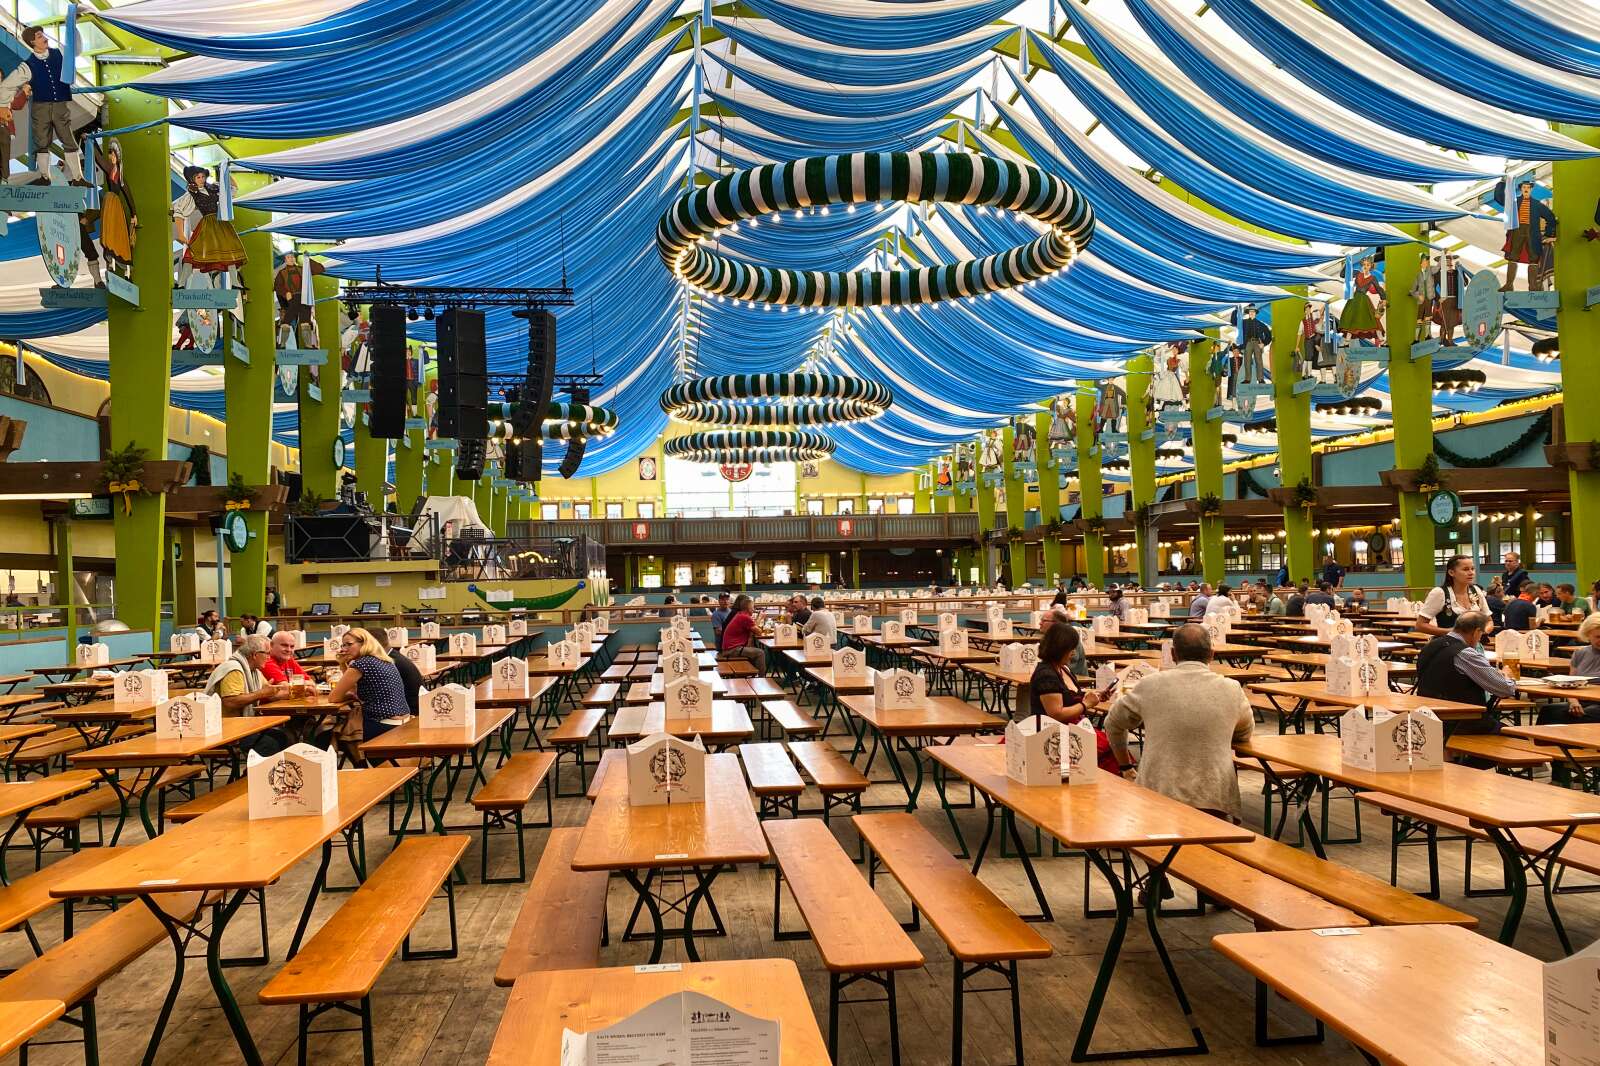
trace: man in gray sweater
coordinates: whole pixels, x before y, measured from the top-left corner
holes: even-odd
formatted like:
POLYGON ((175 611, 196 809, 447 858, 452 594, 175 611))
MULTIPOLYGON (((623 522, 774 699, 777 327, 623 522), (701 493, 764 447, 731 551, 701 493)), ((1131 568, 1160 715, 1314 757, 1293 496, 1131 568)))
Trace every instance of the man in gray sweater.
POLYGON ((1210 671, 1211 643, 1204 627, 1191 623, 1179 627, 1172 638, 1173 667, 1145 677, 1114 701, 1103 723, 1112 752, 1130 779, 1136 776, 1127 745, 1129 733, 1142 725, 1145 737, 1136 777, 1143 786, 1217 816, 1237 821, 1241 815, 1241 800, 1232 759, 1233 745, 1252 737, 1254 718, 1243 690, 1237 682, 1210 671))

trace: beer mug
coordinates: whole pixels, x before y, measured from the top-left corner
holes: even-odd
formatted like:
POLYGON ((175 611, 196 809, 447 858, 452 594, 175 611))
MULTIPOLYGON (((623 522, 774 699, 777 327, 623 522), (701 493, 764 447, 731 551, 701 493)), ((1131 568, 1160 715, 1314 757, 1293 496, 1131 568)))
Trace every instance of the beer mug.
POLYGON ((1502 663, 1506 676, 1511 680, 1516 681, 1521 679, 1521 665, 1520 658, 1507 656, 1502 658, 1502 663))

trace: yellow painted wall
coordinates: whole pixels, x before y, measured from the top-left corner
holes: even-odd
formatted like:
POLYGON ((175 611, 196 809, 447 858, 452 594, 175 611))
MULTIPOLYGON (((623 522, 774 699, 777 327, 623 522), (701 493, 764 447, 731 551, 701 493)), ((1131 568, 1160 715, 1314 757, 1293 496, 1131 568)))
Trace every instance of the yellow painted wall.
POLYGON ((514 597, 550 598, 558 600, 546 609, 571 610, 592 603, 591 587, 574 579, 515 581, 442 582, 436 565, 389 563, 309 564, 277 568, 278 587, 285 604, 305 613, 313 603, 330 602, 333 614, 352 613, 365 601, 382 602, 385 611, 398 611, 404 608, 431 607, 450 614, 474 607, 488 611, 509 609, 515 603, 488 602, 471 591, 474 587, 485 593, 510 591, 514 597), (424 600, 418 595, 420 587, 445 588, 445 598, 424 600), (333 596, 334 585, 357 588, 354 596, 333 596), (387 578, 387 586, 377 583, 387 578), (567 597, 558 594, 571 590, 567 597))
MULTIPOLYGON (((675 422, 644 454, 655 456, 658 479, 652 483, 639 480, 636 459, 598 477, 567 480, 552 478, 540 484, 541 503, 558 503, 561 518, 572 518, 574 502, 592 504, 592 517, 604 517, 604 503, 622 502, 624 518, 637 518, 639 502, 654 502, 656 517, 665 517, 665 466, 662 450, 663 441, 703 428, 675 422)), ((887 509, 893 513, 895 497, 915 495, 916 472, 887 476, 866 475, 829 459, 818 463, 818 478, 797 478, 797 494, 802 498, 822 498, 825 514, 838 514, 838 499, 851 498, 856 513, 866 513, 867 498, 885 497, 887 509)), ((803 505, 797 503, 796 514, 804 511, 803 505)))

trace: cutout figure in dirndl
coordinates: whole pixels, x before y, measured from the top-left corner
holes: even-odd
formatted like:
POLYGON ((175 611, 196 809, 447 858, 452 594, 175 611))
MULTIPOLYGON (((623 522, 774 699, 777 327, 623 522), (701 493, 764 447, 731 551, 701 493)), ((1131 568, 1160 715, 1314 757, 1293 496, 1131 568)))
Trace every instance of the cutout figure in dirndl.
POLYGON ((232 222, 219 219, 220 187, 209 181, 210 171, 202 166, 189 166, 183 171, 187 184, 185 192, 173 206, 185 247, 178 276, 178 285, 185 286, 193 270, 208 274, 217 274, 241 268, 248 262, 246 252, 232 222), (181 232, 187 226, 188 233, 181 232))

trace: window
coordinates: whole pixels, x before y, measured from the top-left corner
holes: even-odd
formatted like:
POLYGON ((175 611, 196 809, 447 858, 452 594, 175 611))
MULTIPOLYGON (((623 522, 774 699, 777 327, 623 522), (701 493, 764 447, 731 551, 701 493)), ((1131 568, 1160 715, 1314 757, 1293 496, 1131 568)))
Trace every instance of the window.
POLYGON ((818 515, 819 516, 824 514, 824 504, 822 499, 818 498, 809 498, 804 501, 806 515, 818 515))
POLYGON ((726 569, 721 565, 712 565, 707 568, 706 583, 713 586, 720 586, 726 583, 726 569))
POLYGON ((1261 569, 1267 571, 1274 571, 1283 565, 1284 559, 1283 542, 1275 538, 1259 540, 1261 556, 1261 569))
POLYGON ((592 508, 590 503, 576 503, 573 505, 574 517, 577 520, 590 520, 592 508))
POLYGON ((1515 552, 1521 555, 1521 532, 1519 528, 1511 527, 1497 529, 1495 535, 1495 542, 1497 546, 1496 559, 1502 558, 1506 553, 1515 552))
POLYGON ((692 584, 693 580, 692 566, 684 564, 678 564, 673 567, 673 577, 674 585, 681 588, 692 584))
POLYGON ((643 519, 654 519, 656 516, 656 504, 653 502, 641 502, 637 504, 637 517, 643 519))
POLYGON ((1553 563, 1557 562, 1554 526, 1540 526, 1535 529, 1535 562, 1540 564, 1553 563))
POLYGON ((903 515, 907 515, 915 513, 915 498, 911 496, 902 496, 897 499, 897 513, 903 515))
POLYGON ((646 589, 659 589, 661 586, 661 575, 657 573, 647 573, 640 576, 640 587, 646 589))
POLYGON ((1404 553, 1404 543, 1402 537, 1394 536, 1389 539, 1390 559, 1390 565, 1397 567, 1403 567, 1405 562, 1404 553))
POLYGON ((836 513, 840 515, 846 515, 855 513, 855 498, 844 497, 846 498, 839 498, 836 503, 836 513))
POLYGON ((608 502, 605 506, 605 517, 608 519, 619 519, 623 518, 623 505, 619 502, 608 502))
POLYGON ((884 513, 885 509, 885 500, 882 498, 869 498, 867 501, 867 513, 870 515, 880 515, 884 513))
POLYGON ((555 503, 542 503, 540 509, 541 519, 545 521, 553 521, 559 519, 559 504, 555 503))

